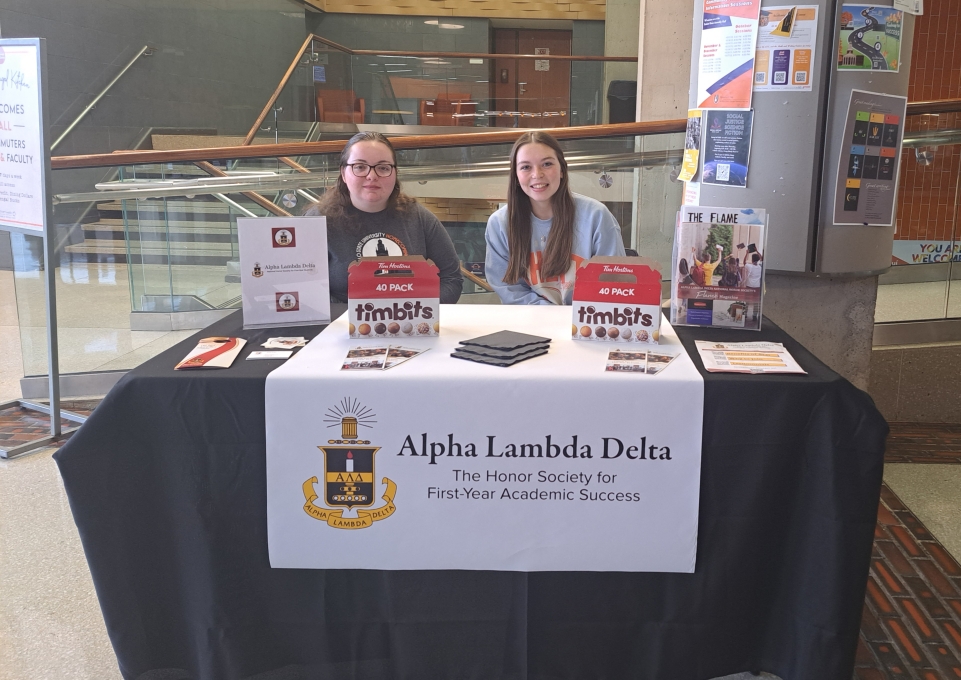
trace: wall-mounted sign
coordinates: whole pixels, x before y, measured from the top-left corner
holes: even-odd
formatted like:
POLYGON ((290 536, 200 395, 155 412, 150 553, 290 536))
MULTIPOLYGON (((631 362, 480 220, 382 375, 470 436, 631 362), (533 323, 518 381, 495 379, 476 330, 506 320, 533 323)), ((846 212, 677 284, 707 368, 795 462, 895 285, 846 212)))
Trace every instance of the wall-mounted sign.
MULTIPOLYGON (((535 68, 535 71, 550 71, 550 60, 535 60, 534 64, 535 68)), ((549 55, 549 48, 534 48, 535 55, 549 55)))
POLYGON ((0 228, 14 231, 43 234, 45 213, 44 194, 44 159, 45 150, 43 145, 39 47, 35 45, 16 45, 2 44, 0 48, 0 228))
POLYGON ((751 107, 759 16, 761 0, 703 0, 703 16, 696 97, 698 108, 713 109, 746 109, 751 107))
POLYGON ((759 34, 757 43, 754 88, 754 92, 769 91, 813 91, 812 67, 814 60, 818 26, 818 6, 787 6, 782 7, 765 7, 761 10, 759 34), (784 26, 790 19, 790 33, 784 26))

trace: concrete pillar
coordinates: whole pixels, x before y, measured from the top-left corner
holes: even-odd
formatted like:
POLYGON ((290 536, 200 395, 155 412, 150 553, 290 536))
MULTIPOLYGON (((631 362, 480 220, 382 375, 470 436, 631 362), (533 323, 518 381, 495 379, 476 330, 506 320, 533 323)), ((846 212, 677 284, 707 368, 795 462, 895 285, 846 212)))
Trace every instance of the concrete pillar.
MULTIPOLYGON (((853 279, 780 274, 768 272, 763 313, 794 337, 830 367, 862 389, 868 388, 877 286, 877 277, 853 279)), ((671 3, 640 0, 638 32, 638 120, 647 121, 685 118, 688 107, 694 2, 698 0, 671 3)), ((639 173, 636 243, 640 252, 669 264, 674 212, 680 202, 680 185, 670 182, 665 169, 641 169, 639 173)), ((656 148, 664 143, 652 138, 643 140, 643 148, 656 148)), ((730 206, 739 208, 737 190, 730 190, 730 206)), ((745 332, 745 340, 751 340, 750 334, 745 332)), ((781 217, 771 214, 772 221, 781 217)), ((754 148, 753 153, 765 153, 754 148)))
MULTIPOLYGON (((638 32, 640 9, 645 0, 607 0, 605 16, 605 56, 638 56, 638 32)), ((605 63, 603 87, 601 94, 602 100, 602 123, 609 123, 609 108, 607 100, 608 85, 613 80, 633 80, 637 78, 636 65, 630 61, 623 63, 605 63)))

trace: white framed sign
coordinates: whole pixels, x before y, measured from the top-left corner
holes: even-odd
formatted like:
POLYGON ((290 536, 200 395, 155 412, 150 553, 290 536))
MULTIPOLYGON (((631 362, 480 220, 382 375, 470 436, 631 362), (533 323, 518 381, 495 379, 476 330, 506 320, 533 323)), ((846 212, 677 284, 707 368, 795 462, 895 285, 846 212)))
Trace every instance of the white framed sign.
POLYGON ((244 328, 299 325, 330 322, 330 314, 326 217, 266 217, 262 218, 237 218, 239 240, 244 328))
POLYGON ((45 150, 43 134, 42 94, 40 81, 41 61, 39 41, 0 41, 0 229, 38 235, 43 235, 46 210, 44 183, 45 150))

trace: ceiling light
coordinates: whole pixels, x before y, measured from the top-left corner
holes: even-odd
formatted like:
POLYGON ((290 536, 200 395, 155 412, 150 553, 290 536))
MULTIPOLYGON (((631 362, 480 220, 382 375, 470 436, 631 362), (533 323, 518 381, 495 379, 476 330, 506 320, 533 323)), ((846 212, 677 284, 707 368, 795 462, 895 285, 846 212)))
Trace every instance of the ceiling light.
POLYGON ((439 24, 439 28, 444 29, 460 29, 464 28, 464 25, 454 24, 450 24, 444 23, 446 24, 439 24))
POLYGON ((439 23, 439 21, 435 19, 436 20, 428 20, 424 22, 425 24, 430 25, 438 25, 439 23))

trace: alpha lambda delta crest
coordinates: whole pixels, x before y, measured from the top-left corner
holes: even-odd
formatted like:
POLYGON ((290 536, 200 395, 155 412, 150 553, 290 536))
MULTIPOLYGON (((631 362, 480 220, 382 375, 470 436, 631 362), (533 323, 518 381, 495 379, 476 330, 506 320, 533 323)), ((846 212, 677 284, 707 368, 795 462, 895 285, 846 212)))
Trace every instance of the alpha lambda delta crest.
POLYGON ((325 422, 331 423, 328 427, 341 427, 341 439, 328 440, 328 446, 317 446, 324 454, 324 482, 323 491, 325 507, 314 504, 318 497, 315 487, 319 479, 313 476, 302 484, 305 500, 304 511, 313 518, 326 522, 331 528, 346 529, 361 529, 370 527, 375 522, 391 516, 395 512, 394 498, 396 491, 396 484, 385 476, 381 481, 387 488, 381 496, 385 504, 375 509, 365 509, 374 505, 376 493, 375 456, 380 447, 370 446, 371 442, 358 437, 358 427, 373 428, 374 415, 369 408, 363 407, 355 400, 345 399, 327 411, 325 422), (352 513, 356 507, 356 517, 345 517, 344 513, 352 513))

